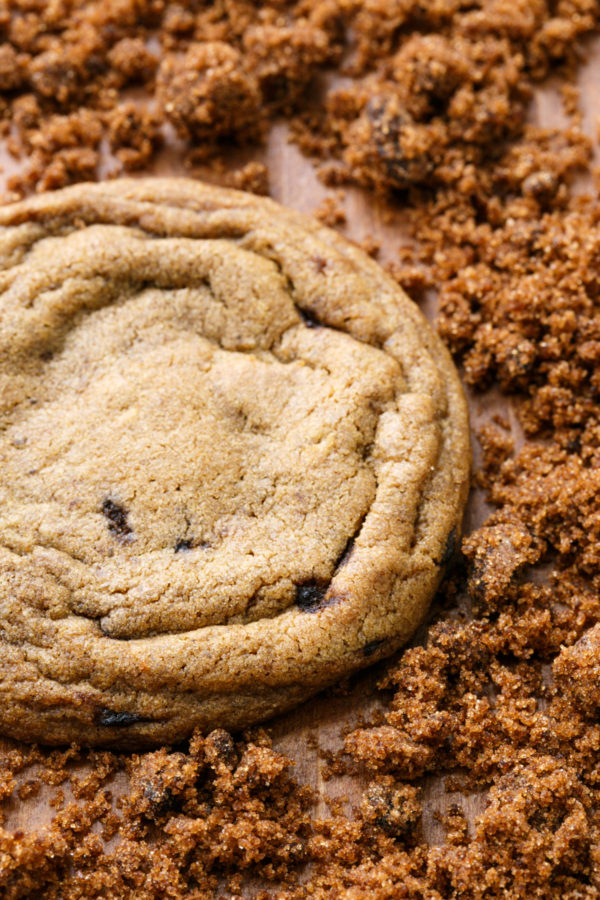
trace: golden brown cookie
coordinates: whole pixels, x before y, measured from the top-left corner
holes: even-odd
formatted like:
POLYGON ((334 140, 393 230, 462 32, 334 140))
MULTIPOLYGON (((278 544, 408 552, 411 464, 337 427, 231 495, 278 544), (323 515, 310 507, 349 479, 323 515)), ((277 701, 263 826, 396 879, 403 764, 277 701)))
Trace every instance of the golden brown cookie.
POLYGON ((346 674, 389 654, 409 638, 423 617, 457 539, 467 491, 470 454, 466 405, 456 373, 444 346, 395 282, 359 250, 317 223, 267 200, 182 179, 156 179, 77 186, 0 208, 0 685, 0 731, 25 740, 139 747, 182 739, 196 726, 237 728, 290 707, 346 674))

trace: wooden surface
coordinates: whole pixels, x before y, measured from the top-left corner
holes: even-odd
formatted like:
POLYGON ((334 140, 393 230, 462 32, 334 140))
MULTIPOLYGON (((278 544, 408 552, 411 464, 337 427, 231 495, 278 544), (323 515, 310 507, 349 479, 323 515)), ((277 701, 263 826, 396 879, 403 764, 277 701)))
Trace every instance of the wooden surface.
MULTIPOLYGON (((344 731, 372 713, 382 703, 374 685, 382 670, 380 666, 353 679, 350 687, 312 700, 293 712, 270 723, 276 747, 294 760, 299 781, 316 789, 321 799, 315 814, 327 814, 327 798, 343 798, 348 810, 359 801, 363 788, 358 780, 337 778, 324 784, 321 773, 322 761, 319 757, 323 750, 336 750, 341 747, 344 731)), ((319 181, 312 166, 287 139, 285 124, 274 126, 269 138, 265 156, 269 166, 272 197, 284 204, 310 214, 330 192, 319 181)), ((348 189, 344 203, 348 223, 342 230, 351 238, 360 242, 366 237, 373 238, 381 243, 379 259, 382 263, 396 258, 398 247, 407 242, 406 213, 399 206, 388 207, 363 191, 348 189)), ((443 779, 430 778, 423 781, 424 814, 423 825, 426 838, 433 843, 442 842, 443 832, 435 817, 458 799, 471 820, 481 811, 485 802, 485 796, 459 796, 445 793, 443 779)), ((584 128, 591 138, 596 138, 600 113, 600 38, 589 43, 590 60, 581 70, 580 81, 584 128)), ((53 813, 47 802, 50 791, 44 790, 36 800, 12 803, 8 826, 29 831, 43 827, 53 813)), ((537 93, 532 104, 531 118, 541 125, 562 126, 565 121, 556 84, 548 84, 537 93)), ((507 400, 499 397, 470 396, 473 429, 488 417, 491 411, 504 411, 519 436, 515 417, 507 400)), ((474 491, 471 495, 465 521, 465 533, 482 524, 487 512, 483 497, 474 491)), ((178 161, 177 152, 163 154, 152 171, 156 174, 186 174, 178 161)), ((430 319, 435 316, 435 293, 424 301, 423 310, 430 319)), ((16 170, 17 164, 3 155, 0 160, 4 166, 4 177, 16 170)), ((428 628, 425 624, 415 639, 422 640, 428 628)), ((474 440, 475 459, 477 463, 477 446, 474 440)))

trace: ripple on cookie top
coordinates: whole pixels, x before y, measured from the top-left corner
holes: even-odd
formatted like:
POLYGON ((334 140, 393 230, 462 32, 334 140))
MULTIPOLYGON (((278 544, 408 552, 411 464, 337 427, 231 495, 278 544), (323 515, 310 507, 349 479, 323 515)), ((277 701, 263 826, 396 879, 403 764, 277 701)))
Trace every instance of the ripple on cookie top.
POLYGON ((1 731, 19 739, 139 747, 182 739, 196 726, 237 728, 289 708, 340 677, 396 650, 421 622, 459 532, 467 488, 470 456, 466 407, 457 376, 447 352, 414 305, 375 263, 333 231, 267 200, 178 178, 77 186, 0 208, 0 493, 0 604, 1 731))

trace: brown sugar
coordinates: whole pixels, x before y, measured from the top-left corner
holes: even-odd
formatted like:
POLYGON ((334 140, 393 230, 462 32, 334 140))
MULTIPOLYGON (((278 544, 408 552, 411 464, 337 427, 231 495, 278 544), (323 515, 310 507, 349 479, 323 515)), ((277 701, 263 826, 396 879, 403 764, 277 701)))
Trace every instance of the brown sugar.
MULTIPOLYGON (((97 176, 103 139, 123 169, 150 166, 170 121, 191 154, 214 158, 228 183, 266 192, 269 172, 253 159, 231 172, 218 156, 229 141, 254 147, 275 117, 285 115, 300 146, 318 159, 322 177, 334 186, 349 182, 374 187, 409 207, 416 247, 389 268, 415 297, 438 285, 440 330, 473 389, 509 396, 523 432, 517 441, 500 418, 479 430, 483 466, 476 476, 493 510, 483 525, 466 537, 423 645, 408 648, 386 668, 380 716, 344 733, 344 754, 329 765, 360 778, 363 800, 356 811, 316 817, 310 792, 294 778, 291 761, 273 749, 264 733, 195 735, 188 745, 139 755, 46 751, 5 743, 0 754, 0 802, 5 818, 14 804, 47 790, 55 797, 52 823, 38 832, 0 830, 0 897, 74 900, 104 896, 183 900, 251 896, 282 900, 503 899, 600 898, 600 724, 600 375, 600 205, 572 190, 576 174, 590 174, 590 143, 576 124, 549 130, 527 123, 528 102, 536 83, 553 71, 569 80, 578 61, 577 39, 600 25, 600 8, 596 0, 451 2, 313 0, 210 4, 133 0, 95 2, 18 0, 0 7, 0 107, 13 152, 27 160, 12 189, 22 192, 97 176), (428 777, 484 800, 474 823, 460 804, 448 808, 442 841, 427 843, 420 820, 428 777), (331 66, 348 77, 343 87, 315 90, 315 78, 331 66), (125 95, 131 85, 145 94, 143 104, 125 95)), ((567 111, 575 115, 575 93, 566 81, 567 111)))
POLYGON ((183 156, 217 160, 226 143, 260 143, 267 123, 283 113, 291 115, 306 98, 316 74, 339 59, 342 53, 344 8, 335 0, 304 0, 294 3, 273 1, 258 8, 241 0, 221 5, 173 4, 158 0, 72 0, 49 3, 10 1, 0 22, 0 112, 5 130, 11 131, 10 150, 26 162, 24 173, 14 176, 8 187, 17 194, 98 178, 102 170, 98 146, 106 138, 122 172, 151 164, 160 147, 166 126, 172 126, 181 139, 183 156), (85 121, 91 130, 72 137, 79 121, 85 121), (53 123, 51 136, 47 133, 50 119, 53 123), (140 92, 146 98, 138 104, 140 92))
POLYGON ((257 127, 260 123, 260 97, 258 83, 254 75, 243 71, 240 52, 226 42, 214 41, 192 46, 182 58, 169 54, 163 60, 158 71, 157 84, 157 100, 162 113, 173 125, 181 137, 210 142, 215 137, 229 137, 244 136, 246 140, 257 139, 257 127))

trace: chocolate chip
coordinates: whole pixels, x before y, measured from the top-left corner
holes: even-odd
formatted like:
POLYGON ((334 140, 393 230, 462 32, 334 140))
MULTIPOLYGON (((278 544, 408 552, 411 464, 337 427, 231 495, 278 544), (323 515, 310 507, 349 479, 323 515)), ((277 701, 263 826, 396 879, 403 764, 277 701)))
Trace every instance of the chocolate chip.
POLYGON ((175 545, 174 552, 178 553, 179 552, 190 550, 192 547, 192 540, 188 539, 178 539, 175 545))
POLYGON ((124 507, 107 498, 102 505, 102 513, 109 521, 109 530, 117 537, 123 539, 132 533, 132 529, 128 523, 127 518, 127 512, 124 507))
POLYGON ((205 549, 211 546, 210 542, 199 540, 193 538, 189 539, 178 539, 173 550, 177 553, 187 551, 193 549, 205 549))
POLYGON ((136 714, 125 712, 120 712, 105 708, 101 710, 96 720, 98 725, 106 727, 125 727, 142 722, 147 720, 136 714))
POLYGON ((456 529, 454 526, 449 533, 447 538, 446 543, 442 557, 441 562, 442 565, 447 565, 455 555, 457 547, 457 536, 456 529))
POLYGON ((384 643, 384 639, 376 639, 369 642, 364 646, 362 651, 364 656, 368 657, 375 653, 384 643))
POLYGON ((304 321, 305 325, 310 328, 316 328, 322 326, 318 319, 306 310, 299 307, 298 306, 298 310, 300 315, 304 321))
POLYGON ((328 587, 328 582, 321 580, 311 579, 296 585, 296 598, 295 603, 301 610, 309 612, 318 610, 321 606, 328 587))

